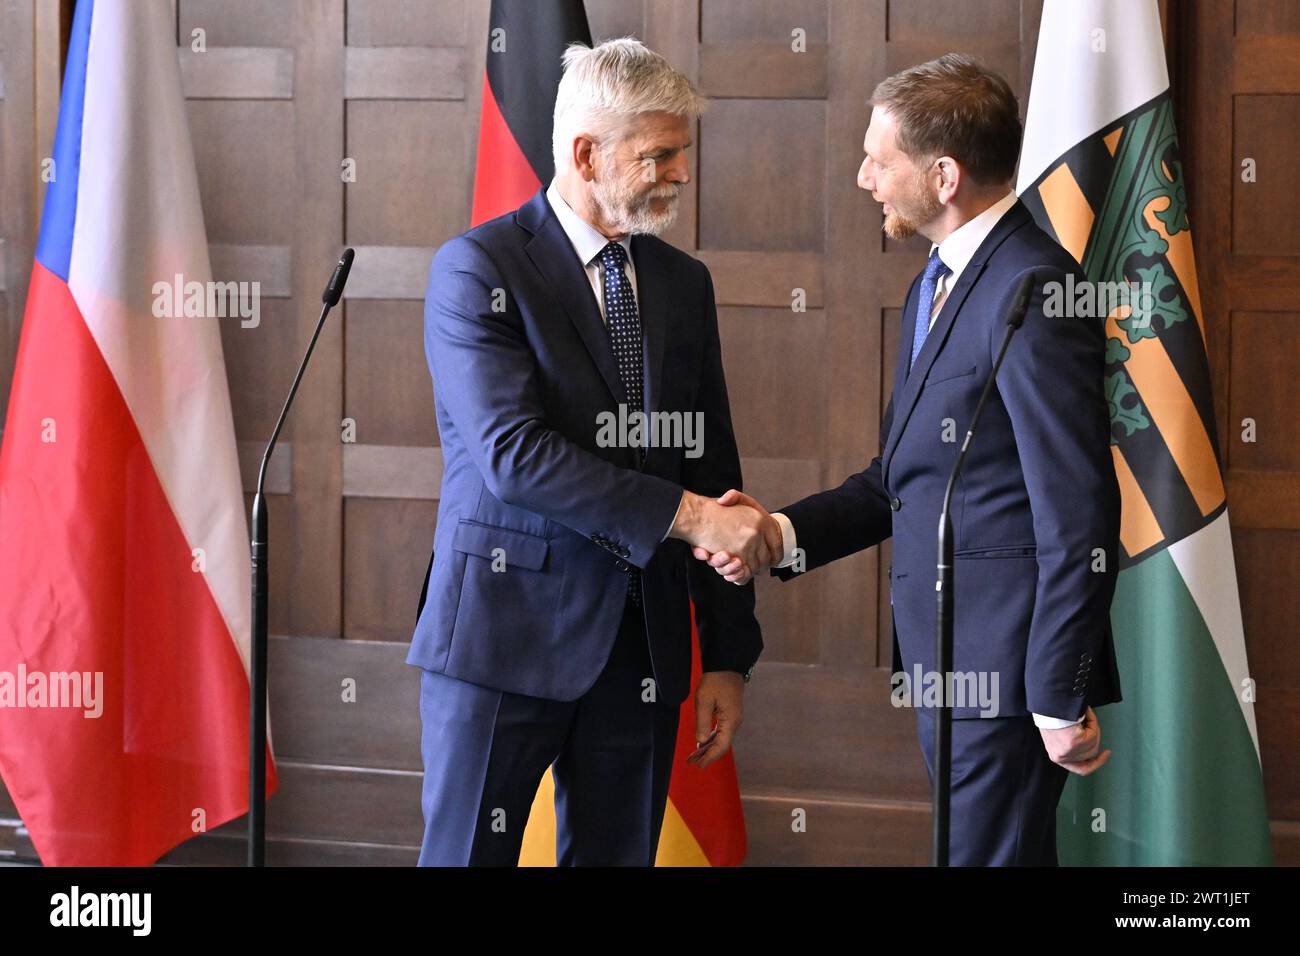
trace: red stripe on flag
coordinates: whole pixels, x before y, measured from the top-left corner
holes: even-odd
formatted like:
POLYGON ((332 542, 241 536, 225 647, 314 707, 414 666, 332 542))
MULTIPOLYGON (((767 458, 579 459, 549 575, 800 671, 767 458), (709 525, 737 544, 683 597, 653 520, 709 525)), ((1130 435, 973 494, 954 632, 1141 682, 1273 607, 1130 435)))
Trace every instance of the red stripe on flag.
MULTIPOLYGON (((11 672, 103 672, 103 715, 93 719, 72 708, 0 708, 0 771, 45 865, 146 865, 194 834, 200 823, 208 830, 247 812, 248 682, 230 633, 202 574, 192 570, 193 557, 124 399, 66 284, 38 262, 34 266, 0 461, 0 670, 11 672)), ((274 763, 268 762, 268 794, 279 786, 274 763)))
POLYGON ((483 87, 471 226, 476 225, 515 210, 524 204, 541 186, 540 180, 523 153, 500 111, 485 72, 483 87))

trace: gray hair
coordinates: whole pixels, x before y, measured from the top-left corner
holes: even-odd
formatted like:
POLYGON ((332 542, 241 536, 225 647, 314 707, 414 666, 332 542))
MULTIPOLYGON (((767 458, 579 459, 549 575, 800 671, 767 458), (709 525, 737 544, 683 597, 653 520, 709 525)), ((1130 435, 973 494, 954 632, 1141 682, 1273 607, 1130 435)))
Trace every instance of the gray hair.
POLYGON ((671 66, 666 59, 631 36, 605 41, 591 48, 581 43, 569 44, 563 55, 563 74, 558 87, 553 120, 553 157, 557 174, 569 170, 573 138, 586 133, 605 148, 634 115, 651 112, 664 112, 693 119, 703 112, 705 102, 685 75, 671 66))

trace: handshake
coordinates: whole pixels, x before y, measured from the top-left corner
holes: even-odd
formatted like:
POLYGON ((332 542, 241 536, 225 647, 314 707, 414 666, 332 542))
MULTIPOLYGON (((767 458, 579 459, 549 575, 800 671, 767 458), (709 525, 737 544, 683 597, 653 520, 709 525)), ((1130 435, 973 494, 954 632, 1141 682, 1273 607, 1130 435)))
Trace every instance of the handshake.
POLYGON ((784 550, 783 536, 779 523, 755 499, 733 488, 716 500, 686 490, 669 536, 687 541, 692 546, 695 558, 708 562, 725 580, 742 586, 755 574, 782 561, 784 550))

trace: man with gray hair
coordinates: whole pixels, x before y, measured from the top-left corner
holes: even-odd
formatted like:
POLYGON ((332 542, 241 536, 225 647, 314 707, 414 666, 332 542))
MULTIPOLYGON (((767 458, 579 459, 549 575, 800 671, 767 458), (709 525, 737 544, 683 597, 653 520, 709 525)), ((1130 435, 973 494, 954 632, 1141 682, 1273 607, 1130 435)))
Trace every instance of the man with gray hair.
POLYGON ((555 178, 519 209, 446 242, 433 260, 425 310, 425 346, 433 382, 444 467, 432 564, 408 662, 420 667, 425 829, 421 865, 515 864, 533 797, 548 765, 556 782, 557 860, 562 865, 654 864, 680 716, 691 682, 691 599, 695 606, 703 674, 695 697, 697 750, 689 760, 704 766, 725 754, 741 721, 742 689, 762 648, 752 585, 733 587, 690 556, 690 546, 745 555, 756 564, 780 560, 780 542, 754 508, 724 507, 714 500, 742 480, 725 387, 712 281, 703 264, 655 237, 672 223, 689 172, 685 154, 702 101, 685 76, 633 38, 567 49, 553 117, 555 178), (703 422, 702 450, 648 442, 645 419, 661 412, 703 422), (611 417, 630 426, 612 443, 600 423, 611 417))

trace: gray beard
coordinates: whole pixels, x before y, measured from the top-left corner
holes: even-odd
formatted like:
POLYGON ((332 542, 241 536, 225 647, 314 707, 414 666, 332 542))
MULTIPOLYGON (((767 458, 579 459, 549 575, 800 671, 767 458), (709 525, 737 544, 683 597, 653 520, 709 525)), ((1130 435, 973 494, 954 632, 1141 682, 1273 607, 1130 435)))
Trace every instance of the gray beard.
POLYGON ((617 188, 609 189, 604 184, 594 183, 592 193, 592 200, 606 223, 621 233, 659 235, 670 227, 675 221, 678 209, 678 201, 675 197, 665 214, 657 214, 651 210, 648 201, 633 208, 628 208, 633 201, 617 188))

